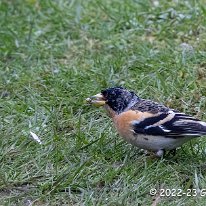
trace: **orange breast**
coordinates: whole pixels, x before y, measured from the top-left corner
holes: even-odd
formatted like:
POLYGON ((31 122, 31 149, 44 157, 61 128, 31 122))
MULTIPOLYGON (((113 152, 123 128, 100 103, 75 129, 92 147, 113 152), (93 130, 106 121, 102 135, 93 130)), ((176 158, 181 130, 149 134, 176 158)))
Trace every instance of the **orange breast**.
POLYGON ((131 122, 136 120, 137 121, 141 121, 146 118, 154 116, 153 114, 147 112, 143 112, 130 110, 125 112, 124 112, 118 115, 113 116, 113 119, 112 117, 115 126, 117 130, 120 135, 126 138, 132 135, 133 134, 132 129, 132 127, 131 122))

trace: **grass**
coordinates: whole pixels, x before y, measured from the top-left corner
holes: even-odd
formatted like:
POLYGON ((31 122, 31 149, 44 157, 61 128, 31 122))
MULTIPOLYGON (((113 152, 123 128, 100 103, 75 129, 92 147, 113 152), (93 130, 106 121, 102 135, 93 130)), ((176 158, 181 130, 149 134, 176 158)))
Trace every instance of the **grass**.
POLYGON ((121 85, 135 91, 143 98, 149 98, 205 120, 206 100, 206 49, 206 9, 204 0, 172 1, 127 0, 123 1, 113 0, 58 1, 44 0, 17 0, 13 1, 1 0, 0 5, 0 115, 1 120, 0 129, 0 205, 137 205, 205 205, 205 197, 188 197, 184 194, 180 197, 167 197, 151 196, 149 191, 153 188, 159 189, 181 189, 185 191, 190 188, 199 190, 206 189, 206 141, 204 137, 186 144, 179 149, 176 156, 159 160, 148 157, 141 153, 139 149, 128 144, 119 137, 103 110, 89 107, 84 103, 84 99, 104 88, 116 85, 121 85), (38 135, 44 144, 40 144, 31 139, 30 130, 38 135))

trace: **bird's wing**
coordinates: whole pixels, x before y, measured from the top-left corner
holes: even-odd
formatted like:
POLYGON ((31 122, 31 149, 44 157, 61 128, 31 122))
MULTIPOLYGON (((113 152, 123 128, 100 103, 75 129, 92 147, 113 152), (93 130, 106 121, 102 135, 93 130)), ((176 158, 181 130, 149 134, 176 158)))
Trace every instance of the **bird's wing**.
POLYGON ((139 121, 132 121, 132 123, 134 134, 138 134, 155 135, 159 135, 167 137, 175 138, 179 138, 188 136, 189 137, 196 137, 204 135, 206 135, 206 123, 199 120, 186 114, 177 112, 173 110, 169 110, 168 112, 157 113, 152 116, 153 117, 144 118, 143 120, 139 121))

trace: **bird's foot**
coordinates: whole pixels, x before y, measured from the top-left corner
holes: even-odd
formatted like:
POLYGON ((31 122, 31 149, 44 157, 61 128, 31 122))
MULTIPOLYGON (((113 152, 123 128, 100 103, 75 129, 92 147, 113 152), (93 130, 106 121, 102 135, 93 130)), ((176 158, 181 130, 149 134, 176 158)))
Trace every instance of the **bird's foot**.
POLYGON ((155 152, 150 151, 142 149, 141 150, 141 154, 142 152, 145 156, 149 156, 157 158, 161 158, 164 157, 162 158, 169 156, 175 156, 176 154, 176 149, 169 150, 167 153, 165 149, 161 149, 155 152))
POLYGON ((140 153, 145 155, 146 156, 154 156, 154 152, 144 149, 140 149, 140 153))
POLYGON ((145 154, 143 155, 148 156, 154 158, 160 158, 164 155, 165 151, 163 150, 159 150, 155 152, 153 151, 142 149, 140 150, 141 154, 145 154))
POLYGON ((160 157, 174 156, 176 155, 176 149, 169 150, 167 153, 165 149, 161 149, 163 150, 158 150, 156 153, 157 156, 160 157))
POLYGON ((157 157, 160 157, 158 158, 164 157, 165 153, 165 151, 166 150, 163 149, 159 150, 155 153, 157 157))

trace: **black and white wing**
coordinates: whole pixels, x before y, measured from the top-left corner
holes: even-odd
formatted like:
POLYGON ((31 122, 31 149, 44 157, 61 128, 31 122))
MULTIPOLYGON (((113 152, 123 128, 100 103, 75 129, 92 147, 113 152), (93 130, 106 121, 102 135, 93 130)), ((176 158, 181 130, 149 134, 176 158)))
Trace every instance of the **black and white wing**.
POLYGON ((170 110, 167 112, 157 113, 155 114, 151 117, 146 118, 140 121, 134 121, 132 122, 134 134, 138 134, 153 135, 158 136, 158 135, 172 138, 191 137, 198 137, 204 135, 206 135, 206 122, 201 121, 191 116, 187 115, 183 113, 180 113, 174 110, 170 110))

